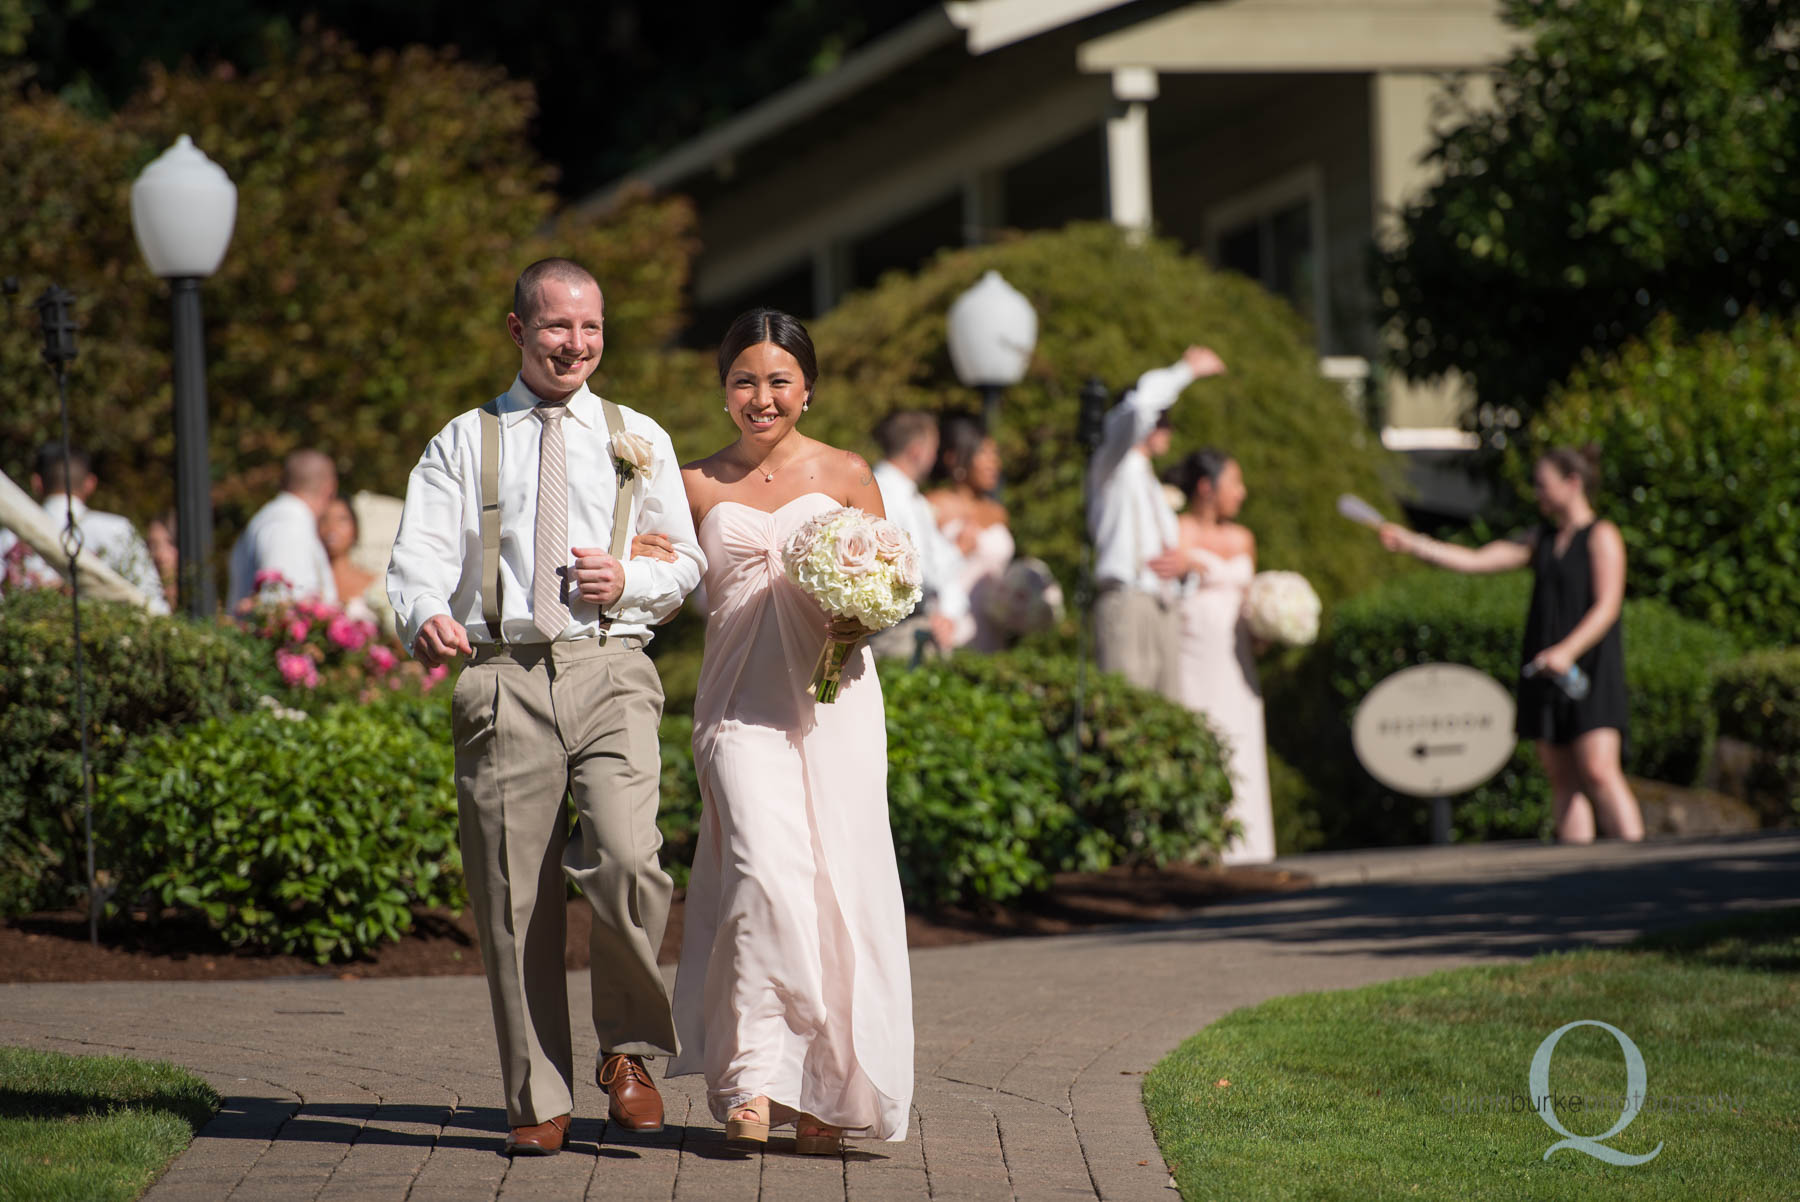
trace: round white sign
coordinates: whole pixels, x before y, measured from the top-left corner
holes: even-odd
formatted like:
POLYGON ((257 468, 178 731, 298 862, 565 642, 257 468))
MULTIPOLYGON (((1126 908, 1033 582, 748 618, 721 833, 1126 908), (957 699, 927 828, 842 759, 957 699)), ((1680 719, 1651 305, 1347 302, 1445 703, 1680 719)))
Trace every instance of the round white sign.
POLYGON ((1370 691, 1356 712, 1352 730, 1354 751, 1365 768, 1377 781, 1401 793, 1422 797, 1446 797, 1467 791, 1487 781, 1509 761, 1518 742, 1514 729, 1515 704, 1509 691, 1486 674, 1464 665, 1441 663, 1407 668, 1382 680, 1370 691))

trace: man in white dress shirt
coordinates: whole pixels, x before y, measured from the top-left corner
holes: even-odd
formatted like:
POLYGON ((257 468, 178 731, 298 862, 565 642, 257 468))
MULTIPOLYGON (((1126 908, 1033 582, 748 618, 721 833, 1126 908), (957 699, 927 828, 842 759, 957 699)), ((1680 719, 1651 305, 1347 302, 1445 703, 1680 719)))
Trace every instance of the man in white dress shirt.
MULTIPOLYGON (((147 606, 151 613, 168 614, 164 590, 147 546, 128 518, 90 508, 86 505, 99 485, 86 452, 70 446, 65 464, 63 444, 54 441, 39 448, 31 483, 43 509, 59 532, 66 527, 71 511, 84 548, 150 599, 147 606)), ((0 530, 0 560, 16 559, 13 576, 31 587, 60 587, 63 574, 23 545, 10 530, 0 530)))
POLYGON ((1171 438, 1167 414, 1185 388, 1195 380, 1224 372, 1224 364, 1211 349, 1191 345, 1174 365, 1145 372, 1105 418, 1102 444, 1088 465, 1087 520, 1096 551, 1096 658, 1100 670, 1119 673, 1132 683, 1178 701, 1178 581, 1187 568, 1180 550, 1177 518, 1153 469, 1152 458, 1167 452, 1171 438))
POLYGON ((909 534, 920 552, 923 596, 916 616, 873 637, 869 642, 877 655, 903 658, 915 654, 920 630, 928 631, 938 651, 948 651, 954 643, 955 624, 968 613, 970 601, 962 586, 963 560, 955 545, 941 533, 934 510, 919 489, 936 464, 939 445, 938 422, 929 414, 918 411, 897 411, 884 418, 873 434, 885 458, 872 470, 888 517, 909 534))
POLYGON ((661 1130, 663 1105, 643 1060, 677 1051, 669 998, 656 963, 673 891, 658 855, 660 680, 642 646, 698 583, 705 569, 671 440, 649 416, 601 400, 585 384, 603 354, 603 297, 592 275, 568 259, 535 262, 520 276, 506 327, 521 351, 521 369, 508 392, 454 419, 430 442, 411 477, 386 582, 400 631, 415 656, 428 665, 469 657, 452 694, 452 720, 463 861, 495 1018, 509 1123, 507 1154, 549 1154, 561 1149, 572 1109, 572 1055, 564 960, 567 875, 594 908, 590 954, 593 1019, 602 1054, 596 1079, 609 1096, 609 1120, 634 1130, 661 1130), (661 531, 674 553, 670 563, 621 551, 638 531, 661 531), (571 835, 565 803, 572 793, 578 823, 571 835))
POLYGON ((284 459, 280 492, 254 515, 233 547, 229 565, 228 612, 236 613, 245 602, 264 592, 286 599, 318 599, 335 604, 339 600, 329 558, 318 531, 318 524, 337 492, 338 478, 333 460, 318 450, 298 449, 284 459), (282 583, 277 584, 269 574, 278 574, 282 583))

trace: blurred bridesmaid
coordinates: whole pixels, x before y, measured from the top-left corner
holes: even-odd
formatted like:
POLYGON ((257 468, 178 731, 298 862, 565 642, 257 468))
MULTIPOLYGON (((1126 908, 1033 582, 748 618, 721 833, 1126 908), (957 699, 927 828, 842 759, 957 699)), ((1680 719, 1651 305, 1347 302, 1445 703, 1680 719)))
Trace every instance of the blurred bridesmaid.
POLYGON ((983 652, 1004 648, 1007 637, 989 614, 989 599, 1015 555, 1015 542, 1010 532, 1006 507, 992 497, 1001 482, 1001 462, 995 443, 978 419, 966 414, 948 414, 940 420, 939 456, 934 475, 943 485, 927 495, 943 533, 957 546, 965 564, 961 584, 970 599, 969 613, 956 624, 953 645, 983 652))
POLYGON ((1207 448, 1188 454, 1168 478, 1188 500, 1179 518, 1179 550, 1189 569, 1180 606, 1179 681, 1182 702, 1205 717, 1227 744, 1233 799, 1227 816, 1240 823, 1243 833, 1229 843, 1222 854, 1224 864, 1267 863, 1276 855, 1266 753, 1263 703, 1250 631, 1243 617, 1244 598, 1257 569, 1255 535, 1235 520, 1248 494, 1239 463, 1223 451, 1207 448))
POLYGON ((319 538, 326 550, 338 596, 345 614, 356 620, 377 620, 377 611, 369 599, 378 580, 375 574, 357 565, 351 556, 360 536, 359 522, 351 504, 343 496, 334 496, 318 522, 319 538))

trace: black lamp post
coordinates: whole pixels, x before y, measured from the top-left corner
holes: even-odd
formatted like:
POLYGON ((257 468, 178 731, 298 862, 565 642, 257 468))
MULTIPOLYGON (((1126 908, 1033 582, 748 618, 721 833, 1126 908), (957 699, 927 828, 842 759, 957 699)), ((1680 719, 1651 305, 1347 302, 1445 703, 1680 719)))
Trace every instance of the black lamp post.
POLYGON ((171 282, 172 307, 179 593, 182 607, 194 618, 209 619, 216 611, 216 594, 212 571, 212 512, 208 446, 203 323, 199 288, 201 280, 216 272, 231 238, 236 212, 236 188, 222 170, 182 135, 168 151, 148 165, 133 184, 131 195, 133 225, 142 252, 153 273, 171 282))
MULTIPOLYGON (((1098 376, 1090 376, 1080 389, 1077 428, 1077 441, 1083 457, 1083 531, 1081 564, 1076 587, 1076 606, 1080 616, 1078 629, 1077 668, 1073 721, 1074 747, 1071 763, 1081 756, 1084 734, 1086 678, 1094 596, 1093 577, 1093 540, 1086 523, 1088 478, 1087 467, 1103 442, 1105 416, 1112 400, 1105 384, 1098 376)), ((1071 783, 1070 792, 1072 797, 1075 786, 1071 783)))

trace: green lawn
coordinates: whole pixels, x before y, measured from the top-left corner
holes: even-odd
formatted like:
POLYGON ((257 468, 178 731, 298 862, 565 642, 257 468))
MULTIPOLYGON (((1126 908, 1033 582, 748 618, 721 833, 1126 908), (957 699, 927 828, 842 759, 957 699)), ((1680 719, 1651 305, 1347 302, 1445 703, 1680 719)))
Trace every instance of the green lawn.
POLYGON ((172 1065, 116 1058, 78 1057, 30 1049, 0 1047, 0 1199, 88 1202, 134 1199, 139 1196, 218 1108, 220 1099, 208 1085, 172 1065))
MULTIPOLYGON (((1800 908, 1645 939, 1629 949, 1547 955, 1520 965, 1463 969, 1356 990, 1282 998, 1232 1013, 1188 1040, 1147 1076, 1143 1096, 1157 1139, 1186 1200, 1217 1199, 1793 1199, 1800 1165, 1800 908), (1642 1053, 1645 1098, 1625 1128, 1602 1145, 1633 1156, 1662 1150, 1642 1165, 1616 1166, 1572 1148, 1544 1154, 1562 1138, 1530 1107, 1533 1057, 1552 1032, 1576 1020, 1601 1020, 1621 1030, 1642 1053)), ((1616 1123, 1627 1080, 1626 1052, 1605 1029, 1581 1025, 1565 1033, 1549 1053, 1548 1084, 1555 1116, 1572 1135, 1599 1136, 1616 1123)))

